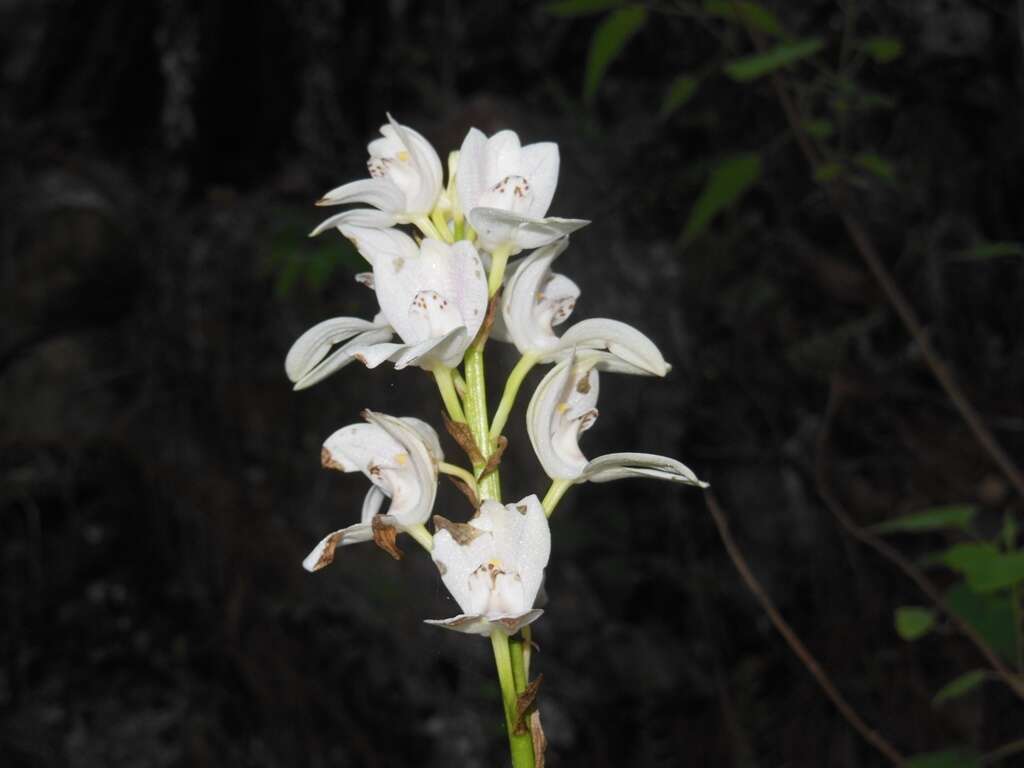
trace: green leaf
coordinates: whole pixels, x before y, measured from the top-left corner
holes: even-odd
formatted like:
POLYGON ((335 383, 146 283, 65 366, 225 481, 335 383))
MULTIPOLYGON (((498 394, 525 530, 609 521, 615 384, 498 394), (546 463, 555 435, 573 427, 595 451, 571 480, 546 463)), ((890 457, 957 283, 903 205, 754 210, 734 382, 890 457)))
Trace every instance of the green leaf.
POLYGON ((820 183, 826 183, 834 180, 840 177, 843 173, 845 169, 842 163, 833 161, 824 163, 816 167, 814 171, 814 179, 820 183))
POLYGON ((761 159, 757 153, 743 153, 726 157, 713 169, 710 176, 691 211, 682 236, 682 241, 684 246, 690 243, 703 233, 712 220, 717 214, 737 201, 756 183, 761 174, 761 159))
POLYGON ((732 22, 736 22, 771 35, 783 35, 783 28, 775 14, 758 3, 742 0, 705 0, 703 6, 706 13, 732 22))
POLYGON ((748 82, 773 72, 783 67, 814 55, 824 47, 824 41, 819 38, 810 38, 790 43, 784 43, 765 52, 733 60, 725 64, 725 72, 732 79, 741 82, 748 82))
POLYGON ((977 507, 970 505, 950 505, 931 508, 920 512, 898 517, 870 527, 875 533, 884 534, 899 532, 927 532, 950 528, 965 530, 969 527, 977 511, 977 507))
POLYGON ((600 24, 595 31, 591 41, 586 64, 583 96, 586 103, 592 103, 602 80, 609 66, 618 56, 629 41, 645 23, 647 18, 647 10, 641 7, 632 6, 619 9, 608 15, 600 24))
POLYGON ((863 152, 854 157, 854 162, 862 168, 870 172, 876 176, 892 184, 895 180, 895 176, 891 164, 886 160, 876 153, 868 152, 863 152))
POLYGON ((898 39, 890 37, 878 36, 866 39, 863 43, 863 49, 866 54, 877 62, 883 64, 888 63, 900 57, 904 50, 902 42, 898 39))
POLYGON ((933 705, 939 705, 950 700, 958 698, 970 692, 990 677, 990 673, 983 669, 978 669, 963 674, 955 678, 940 689, 933 698, 933 705))
POLYGON ((807 134, 816 139, 826 139, 832 136, 834 132, 834 126, 832 122, 826 119, 816 119, 803 122, 803 127, 807 134))
POLYGON ((908 641, 914 641, 928 633, 935 623, 936 615, 933 610, 916 606, 903 606, 896 609, 894 619, 895 628, 901 638, 908 641))
POLYGON ((1014 609, 1010 593, 982 594, 974 592, 966 583, 960 582, 951 588, 946 594, 946 601, 951 611, 972 626, 993 649, 1008 661, 1016 656, 1016 639, 1014 609))
POLYGON ((966 543, 954 545, 943 556, 943 562, 950 567, 964 573, 969 587, 977 592, 991 592, 1012 586, 1024 580, 1024 552, 1002 553, 995 546, 985 543, 966 543))
POLYGON ((662 118, 666 118, 690 101, 695 94, 700 82, 698 78, 693 76, 684 74, 676 77, 670 84, 666 92, 660 113, 662 118))
POLYGON ((580 17, 597 14, 621 6, 623 0, 561 0, 557 2, 552 2, 543 7, 543 11, 548 14, 561 17, 580 17))
POLYGON ((982 242, 969 249, 954 254, 953 258, 960 260, 985 260, 1010 256, 1024 256, 1024 243, 1006 241, 1002 242, 982 242))
POLYGON ((981 764, 976 754, 969 750, 960 748, 936 752, 926 753, 910 757, 905 764, 906 768, 980 768, 981 764))

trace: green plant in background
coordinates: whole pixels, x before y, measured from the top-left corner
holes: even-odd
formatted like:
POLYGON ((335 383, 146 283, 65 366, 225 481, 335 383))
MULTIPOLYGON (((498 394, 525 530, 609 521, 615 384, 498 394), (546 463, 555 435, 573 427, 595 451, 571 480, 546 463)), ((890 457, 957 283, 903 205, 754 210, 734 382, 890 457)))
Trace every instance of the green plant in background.
MULTIPOLYGON (((564 0, 543 5, 546 13, 565 19, 596 18, 585 64, 582 92, 584 104, 595 108, 602 84, 619 56, 662 14, 689 19, 720 41, 719 54, 698 70, 680 72, 667 79, 658 114, 663 122, 688 109, 703 91, 725 83, 771 88, 808 168, 810 180, 822 187, 855 246, 921 351, 930 369, 977 439, 1017 490, 1024 496, 1024 477, 994 437, 929 340, 919 319, 879 256, 871 237, 853 212, 853 193, 881 185, 900 191, 900 173, 893 163, 874 148, 853 146, 851 129, 861 114, 895 108, 893 99, 866 86, 861 77, 866 65, 885 67, 899 61, 905 50, 902 40, 888 35, 861 35, 856 2, 844 4, 845 23, 837 47, 821 35, 792 35, 780 15, 762 3, 745 0, 716 0, 637 3, 600 0, 564 0)), ((935 708, 972 693, 989 680, 1004 684, 1024 701, 1024 644, 1021 618, 1024 560, 1015 519, 1009 511, 998 534, 981 535, 978 507, 971 505, 946 506, 892 519, 865 530, 852 521, 819 476, 821 494, 846 530, 902 569, 930 599, 930 605, 904 605, 894 609, 894 630, 907 641, 917 642, 951 625, 971 640, 990 665, 953 676, 933 696, 935 708), (954 537, 957 541, 915 566, 882 538, 896 535, 954 537), (922 569, 942 569, 955 580, 942 592, 934 586, 922 569)), ((709 500, 709 507, 735 564, 787 641, 850 723, 894 764, 926 768, 966 768, 993 763, 1024 750, 1024 741, 1015 741, 984 755, 961 747, 906 758, 855 713, 772 605, 735 546, 719 508, 709 500)), ((737 147, 711 161, 678 238, 684 250, 705 236, 723 213, 742 204, 746 195, 760 183, 768 154, 778 149, 778 142, 767 149, 737 147)), ((1023 255, 1024 245, 1014 242, 980 242, 947 258, 971 262, 1023 255)), ((825 339, 833 357, 837 340, 825 339)), ((854 330, 878 317, 851 324, 854 330)))
POLYGON ((512 760, 516 768, 543 764, 545 743, 536 704, 541 677, 531 680, 532 625, 544 612, 537 601, 552 546, 548 520, 565 494, 576 484, 640 477, 706 488, 688 467, 673 459, 644 453, 614 453, 587 460, 578 440, 596 421, 600 371, 661 377, 671 370, 654 343, 634 327, 602 317, 574 323, 558 336, 553 329, 568 319, 581 292, 574 283, 551 266, 568 245, 568 235, 589 222, 546 216, 559 176, 559 150, 553 142, 521 146, 517 134, 506 130, 489 137, 471 128, 459 151, 449 154, 447 186, 437 152, 420 134, 390 117, 379 138, 368 144, 370 179, 351 182, 326 193, 319 206, 356 205, 323 221, 312 234, 339 229, 372 268, 356 279, 374 292, 381 311, 371 319, 335 317, 316 324, 298 338, 286 356, 285 371, 297 390, 312 386, 357 360, 370 369, 390 360, 397 370, 413 366, 433 374, 445 412, 445 428, 465 454, 469 467, 446 461, 436 431, 423 420, 363 410, 364 421, 338 429, 322 444, 321 461, 326 468, 364 474, 371 481, 359 521, 325 535, 302 564, 313 572, 331 564, 340 546, 372 541, 399 560, 398 536, 405 533, 429 554, 462 613, 452 618, 426 621, 435 626, 491 639, 512 760), (551 482, 543 500, 536 494, 503 505, 499 466, 509 442, 502 434, 527 372, 541 364, 553 364, 529 402, 526 419, 531 446, 551 482), (491 338, 513 344, 521 356, 508 377, 492 419, 486 385, 485 346, 491 338), (451 477, 475 510, 465 523, 434 514, 429 531, 440 474, 451 477), (532 253, 510 263, 509 259, 528 249, 532 253), (399 226, 413 226, 416 240, 399 226))

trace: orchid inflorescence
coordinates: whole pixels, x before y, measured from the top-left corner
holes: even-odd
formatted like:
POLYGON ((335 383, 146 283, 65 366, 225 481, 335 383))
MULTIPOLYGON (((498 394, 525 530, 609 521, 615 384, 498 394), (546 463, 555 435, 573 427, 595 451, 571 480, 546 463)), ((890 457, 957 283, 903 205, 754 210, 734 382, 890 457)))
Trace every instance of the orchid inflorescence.
POLYGON ((516 133, 505 130, 488 137, 473 127, 449 160, 446 186, 438 153, 422 135, 390 117, 369 147, 369 177, 332 189, 316 203, 321 206, 358 204, 324 220, 311 235, 338 228, 372 267, 355 280, 374 291, 381 311, 371 320, 343 317, 327 319, 300 335, 287 354, 285 369, 296 390, 311 386, 357 360, 370 369, 391 361, 398 370, 414 365, 433 374, 443 402, 447 430, 466 454, 472 468, 446 462, 436 430, 420 419, 363 411, 364 421, 336 430, 322 445, 322 464, 344 472, 362 472, 371 482, 358 522, 328 534, 302 562, 307 571, 316 571, 333 561, 338 547, 372 540, 398 559, 397 535, 407 533, 431 555, 443 582, 463 613, 428 624, 492 638, 514 765, 532 765, 542 751, 539 719, 531 705, 537 687, 528 683, 531 624, 543 614, 537 603, 552 545, 548 520, 565 492, 575 484, 641 476, 705 488, 690 469, 674 459, 643 453, 615 453, 588 460, 580 450, 579 437, 596 423, 600 371, 664 377, 671 369, 654 343, 634 327, 611 319, 588 319, 555 333, 571 314, 581 291, 572 280, 551 270, 573 232, 590 222, 546 216, 557 185, 560 160, 557 144, 545 142, 522 146, 516 133), (502 505, 498 465, 507 443, 502 434, 525 376, 537 364, 554 364, 535 389, 525 420, 531 445, 551 484, 542 501, 536 494, 502 505), (483 352, 489 338, 514 345, 521 357, 509 375, 493 419, 488 417, 483 352), (476 509, 471 519, 459 523, 435 514, 429 531, 440 473, 450 475, 476 509), (531 252, 520 260, 508 260, 525 250, 531 252), (398 227, 412 226, 413 237, 398 227))

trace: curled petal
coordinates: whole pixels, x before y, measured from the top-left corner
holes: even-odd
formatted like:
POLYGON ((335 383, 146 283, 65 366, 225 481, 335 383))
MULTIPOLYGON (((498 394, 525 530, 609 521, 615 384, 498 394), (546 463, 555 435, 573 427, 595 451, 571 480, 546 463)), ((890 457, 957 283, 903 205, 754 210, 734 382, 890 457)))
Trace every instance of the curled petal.
POLYGON ((481 616, 462 614, 452 618, 440 620, 424 620, 428 624, 463 633, 490 636, 493 632, 498 631, 511 636, 517 632, 523 627, 536 621, 544 612, 540 609, 532 609, 521 614, 488 618, 481 616))
POLYGON ((360 351, 387 341, 394 333, 388 325, 384 324, 371 330, 361 333, 346 343, 341 345, 317 363, 309 367, 298 379, 294 380, 294 387, 296 391, 305 389, 312 386, 345 367, 360 355, 360 351))
POLYGON ((544 218, 531 218, 515 213, 495 208, 477 207, 468 211, 468 219, 478 234, 480 243, 485 249, 493 251, 499 247, 510 247, 513 254, 525 249, 540 248, 589 224, 588 220, 552 217, 544 218))
POLYGON ((548 476, 554 479, 574 480, 581 475, 588 463, 578 444, 580 435, 594 424, 598 415, 596 407, 598 396, 597 353, 591 353, 584 358, 572 354, 553 367, 539 383, 528 406, 526 415, 528 434, 535 453, 548 476))
POLYGON ((372 178, 351 182, 338 187, 326 193, 316 204, 320 206, 329 206, 356 203, 366 203, 384 212, 397 213, 403 210, 405 203, 404 195, 397 185, 388 178, 372 178))
POLYGON ((355 209, 344 211, 327 218, 323 221, 310 233, 309 237, 314 237, 332 228, 341 228, 348 225, 380 229, 384 229, 394 226, 398 221, 397 215, 389 212, 372 209, 355 209))
POLYGON ((502 301, 503 328, 497 333, 507 335, 521 353, 541 352, 557 345, 558 339, 552 329, 569 317, 580 293, 579 288, 569 279, 551 272, 551 264, 567 247, 569 238, 560 238, 553 243, 538 249, 517 263, 507 279, 502 301))
POLYGON ((441 193, 443 176, 441 161, 435 149, 422 135, 410 127, 400 124, 388 113, 389 124, 409 153, 412 164, 418 177, 418 183, 414 192, 406 195, 406 213, 414 215, 422 215, 429 214, 441 193))
POLYGON ((337 547, 369 541, 373 539, 372 527, 370 523, 361 522, 333 532, 322 539, 306 557, 302 563, 303 568, 310 572, 314 572, 328 565, 333 561, 337 547))
POLYGON ((427 423, 415 417, 400 417, 403 422, 417 432, 419 436, 426 446, 431 456, 435 462, 440 462, 444 460, 444 455, 437 432, 427 423))
POLYGON ((641 332, 628 324, 608 319, 599 318, 585 320, 571 326, 560 338, 557 345, 553 347, 540 359, 544 362, 549 362, 574 349, 606 350, 611 354, 639 370, 635 371, 648 375, 665 376, 671 369, 654 342, 641 332))
POLYGON ((601 456, 590 461, 578 481, 605 482, 625 478, 638 477, 665 480, 707 489, 708 484, 698 479, 693 471, 677 460, 662 456, 643 453, 617 453, 601 456))
POLYGON ((320 322, 303 333, 293 344, 286 355, 285 370, 290 381, 297 382, 323 359, 334 345, 341 343, 361 333, 379 328, 376 323, 358 318, 338 317, 320 322))

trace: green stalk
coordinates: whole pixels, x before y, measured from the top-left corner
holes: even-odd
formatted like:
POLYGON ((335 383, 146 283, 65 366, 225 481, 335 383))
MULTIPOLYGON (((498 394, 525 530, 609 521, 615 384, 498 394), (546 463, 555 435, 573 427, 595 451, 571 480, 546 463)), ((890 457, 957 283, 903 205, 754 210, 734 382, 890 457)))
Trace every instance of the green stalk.
POLYGON ((526 376, 538 362, 537 356, 531 353, 526 353, 519 360, 507 379, 501 400, 497 409, 489 431, 490 440, 496 440, 506 424, 520 388, 526 376))
MULTIPOLYGON (((500 631, 494 631, 491 635, 491 639, 499 681, 501 687, 504 713, 509 740, 513 768, 534 768, 535 764, 532 740, 529 731, 523 734, 515 734, 516 705, 517 699, 516 684, 514 672, 515 666, 510 650, 509 637, 500 631)), ((519 664, 523 663, 520 651, 519 664)))
MULTIPOLYGON (((466 419, 478 448, 485 459, 493 452, 494 444, 489 437, 489 422, 487 408, 483 350, 483 344, 473 344, 466 353, 464 361, 466 388, 466 396, 465 405, 466 419)), ((499 474, 496 469, 479 483, 482 499, 491 499, 500 501, 501 495, 499 474)), ((473 467, 477 474, 484 468, 482 465, 473 467)))

